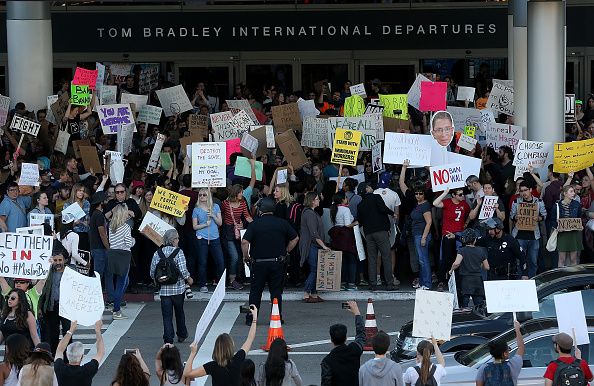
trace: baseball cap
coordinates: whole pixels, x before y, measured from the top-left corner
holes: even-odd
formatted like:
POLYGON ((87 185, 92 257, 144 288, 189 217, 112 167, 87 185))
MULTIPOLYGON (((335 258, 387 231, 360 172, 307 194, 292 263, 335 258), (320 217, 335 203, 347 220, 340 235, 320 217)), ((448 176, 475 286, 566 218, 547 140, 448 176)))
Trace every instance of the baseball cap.
POLYGON ((380 174, 379 179, 377 186, 379 188, 383 189, 388 187, 392 178, 392 173, 388 171, 385 171, 380 174))
POLYGON ((572 348, 573 344, 573 340, 571 336, 564 332, 556 334, 553 338, 553 342, 557 344, 560 348, 565 350, 569 350, 572 348))
POLYGON ((92 196, 91 205, 95 205, 105 201, 106 197, 106 193, 104 191, 100 191, 98 192, 97 192, 92 196))

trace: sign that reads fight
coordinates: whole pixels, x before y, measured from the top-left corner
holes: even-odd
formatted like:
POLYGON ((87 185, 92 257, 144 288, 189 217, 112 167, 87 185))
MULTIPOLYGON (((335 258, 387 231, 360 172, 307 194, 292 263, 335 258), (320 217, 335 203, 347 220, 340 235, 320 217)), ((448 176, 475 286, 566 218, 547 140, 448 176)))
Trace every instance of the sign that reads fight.
POLYGON ((41 235, 12 233, 0 233, 0 274, 4 277, 36 279, 43 279, 47 276, 50 266, 49 259, 51 258, 53 243, 53 237, 41 235))
POLYGON ((38 133, 41 126, 40 124, 28 119, 21 117, 17 115, 14 115, 10 128, 13 130, 19 131, 36 137, 38 133))
POLYGON ((430 174, 432 189, 435 192, 442 191, 448 188, 450 189, 454 188, 465 187, 465 180, 463 176, 462 167, 460 164, 447 164, 439 166, 430 167, 430 174))
POLYGON ((104 135, 115 134, 124 126, 134 122, 131 109, 129 104, 113 104, 111 105, 105 105, 99 106, 97 110, 104 135))
POLYGON ((162 212, 178 217, 180 217, 184 215, 190 200, 189 197, 183 195, 158 186, 157 185, 156 190, 150 205, 150 208, 156 209, 162 212))
POLYGON ((362 134, 360 131, 348 130, 337 128, 334 140, 331 161, 332 163, 352 166, 356 166, 357 160, 362 134))

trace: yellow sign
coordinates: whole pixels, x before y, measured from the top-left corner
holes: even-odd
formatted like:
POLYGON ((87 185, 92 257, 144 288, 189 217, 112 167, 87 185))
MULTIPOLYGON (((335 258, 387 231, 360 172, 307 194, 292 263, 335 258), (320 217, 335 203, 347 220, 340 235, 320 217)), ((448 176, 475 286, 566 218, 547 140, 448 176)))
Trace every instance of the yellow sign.
POLYGON ((172 215, 176 217, 180 217, 184 215, 189 203, 190 198, 186 196, 158 186, 157 187, 152 200, 150 204, 150 208, 156 209, 164 213, 172 215))
POLYGON ((348 130, 340 128, 337 128, 333 144, 333 148, 331 160, 332 163, 352 166, 356 166, 358 153, 359 151, 362 135, 362 131, 352 130, 348 130))
POLYGON ((362 116, 366 108, 364 99, 358 95, 353 95, 345 99, 344 108, 344 117, 358 117, 362 116))
POLYGON ((475 126, 465 126, 464 129, 464 134, 470 137, 475 138, 475 134, 476 128, 475 126))
POLYGON ((408 109, 407 94, 380 95, 380 93, 379 98, 380 102, 384 107, 383 116, 392 118, 396 118, 404 120, 408 120, 409 117, 408 113, 408 109))
POLYGON ((587 139, 589 140, 576 141, 564 143, 555 143, 554 154, 553 171, 559 173, 577 172, 593 165, 594 163, 594 139, 587 139))

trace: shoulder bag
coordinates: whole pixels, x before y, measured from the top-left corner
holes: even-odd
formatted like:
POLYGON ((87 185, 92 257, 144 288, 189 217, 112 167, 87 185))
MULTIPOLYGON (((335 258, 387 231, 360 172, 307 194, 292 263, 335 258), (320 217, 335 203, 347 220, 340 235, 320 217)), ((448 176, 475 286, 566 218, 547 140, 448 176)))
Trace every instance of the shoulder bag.
MULTIPOLYGON (((554 229, 551 234, 547 242, 546 247, 547 251, 552 252, 556 250, 557 248, 558 229, 554 229)), ((557 203, 557 221, 558 223, 560 208, 559 203, 557 203)))

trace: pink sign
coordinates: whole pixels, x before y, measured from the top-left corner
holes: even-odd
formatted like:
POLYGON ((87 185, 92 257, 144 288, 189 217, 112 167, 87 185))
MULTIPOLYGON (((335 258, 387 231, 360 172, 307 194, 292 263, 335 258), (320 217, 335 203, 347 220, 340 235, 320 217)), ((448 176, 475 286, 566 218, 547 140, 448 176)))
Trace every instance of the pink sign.
POLYGON ((421 82, 421 94, 419 106, 419 110, 424 112, 429 111, 437 111, 446 110, 447 82, 421 82))
POLYGON ((72 84, 79 85, 88 85, 91 90, 95 89, 98 74, 98 70, 90 70, 78 67, 77 66, 72 83, 72 84))
POLYGON ((241 148, 240 146, 241 138, 237 138, 225 141, 226 145, 226 164, 229 165, 230 163, 230 156, 234 153, 241 153, 241 148))

